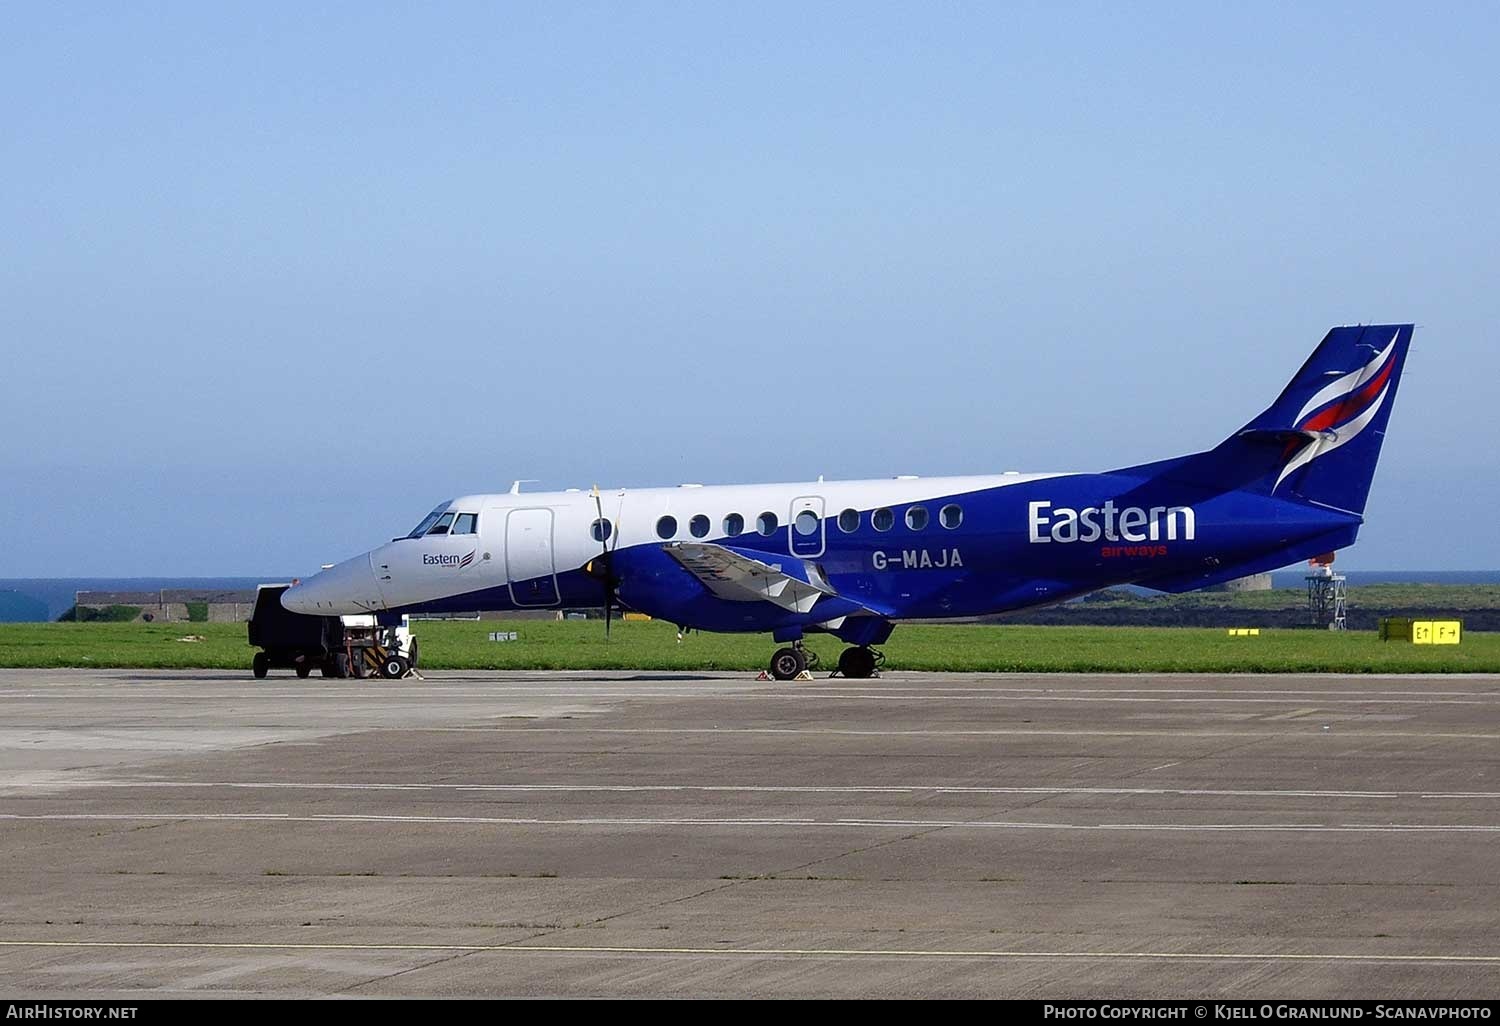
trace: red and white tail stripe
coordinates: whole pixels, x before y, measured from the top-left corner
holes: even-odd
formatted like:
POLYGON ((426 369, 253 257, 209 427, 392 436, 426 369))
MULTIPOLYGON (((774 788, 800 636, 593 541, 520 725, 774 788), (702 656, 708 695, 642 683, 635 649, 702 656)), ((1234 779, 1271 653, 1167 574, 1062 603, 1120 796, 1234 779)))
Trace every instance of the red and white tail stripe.
POLYGON ((1306 403, 1297 416, 1297 430, 1315 433, 1319 436, 1298 451, 1282 470, 1276 482, 1276 488, 1292 473, 1317 458, 1340 447, 1357 437, 1379 413, 1389 392, 1398 330, 1384 349, 1362 368, 1341 376, 1319 391, 1306 403))

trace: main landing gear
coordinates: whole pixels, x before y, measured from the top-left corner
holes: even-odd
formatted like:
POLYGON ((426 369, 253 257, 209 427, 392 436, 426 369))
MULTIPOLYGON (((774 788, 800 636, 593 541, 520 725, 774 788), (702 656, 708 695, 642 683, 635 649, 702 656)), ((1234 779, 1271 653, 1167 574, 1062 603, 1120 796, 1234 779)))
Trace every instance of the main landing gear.
MULTIPOLYGON (((816 669, 819 661, 816 653, 807 650, 799 639, 776 651, 771 660, 769 671, 772 678, 785 681, 794 680, 805 671, 816 669)), ((876 676, 879 665, 883 662, 883 656, 867 646, 856 646, 845 649, 839 657, 837 672, 843 677, 853 679, 867 679, 876 676)))
POLYGON ((771 659, 770 673, 773 678, 779 680, 792 680, 805 671, 817 668, 819 660, 817 654, 806 650, 801 640, 795 640, 789 646, 777 650, 771 659))
POLYGON ((870 648, 862 645, 845 649, 839 656, 838 671, 844 678, 859 679, 873 678, 876 674, 877 668, 884 658, 870 648))

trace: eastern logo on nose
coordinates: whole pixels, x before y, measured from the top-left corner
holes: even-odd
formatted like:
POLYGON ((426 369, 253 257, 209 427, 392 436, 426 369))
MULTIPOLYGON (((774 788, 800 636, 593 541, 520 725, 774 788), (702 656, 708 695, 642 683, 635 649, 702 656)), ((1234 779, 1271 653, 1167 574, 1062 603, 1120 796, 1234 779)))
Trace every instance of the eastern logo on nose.
POLYGON ((477 549, 461 557, 455 554, 423 554, 422 561, 424 566, 446 566, 461 570, 470 565, 473 561, 477 552, 477 549))

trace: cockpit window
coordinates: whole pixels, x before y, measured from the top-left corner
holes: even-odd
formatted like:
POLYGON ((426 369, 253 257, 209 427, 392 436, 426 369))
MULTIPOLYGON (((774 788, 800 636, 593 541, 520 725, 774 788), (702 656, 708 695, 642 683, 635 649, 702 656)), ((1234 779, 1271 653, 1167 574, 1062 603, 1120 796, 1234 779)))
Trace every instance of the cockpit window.
POLYGON ((441 515, 437 521, 426 532, 428 536, 443 535, 448 533, 453 523, 456 514, 452 512, 446 512, 441 515))
POLYGON ((477 527, 477 514, 471 513, 460 513, 454 522, 450 534, 457 535, 467 535, 476 533, 477 527))
POLYGON ((448 500, 440 504, 433 510, 409 533, 408 538, 418 538, 424 536, 447 510, 452 500, 448 500))

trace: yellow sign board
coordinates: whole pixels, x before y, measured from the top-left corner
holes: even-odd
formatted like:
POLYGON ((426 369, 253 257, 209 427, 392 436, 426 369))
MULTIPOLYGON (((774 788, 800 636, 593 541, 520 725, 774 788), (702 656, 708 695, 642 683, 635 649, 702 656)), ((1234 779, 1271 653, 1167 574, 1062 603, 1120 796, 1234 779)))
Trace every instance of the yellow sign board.
POLYGON ((1229 628, 1228 631, 1229 636, 1257 636, 1261 633, 1259 628, 1229 628))
POLYGON ((1435 620, 1433 621, 1413 621, 1411 628, 1411 639, 1414 644, 1455 645, 1461 642, 1461 622, 1454 620, 1435 620))

